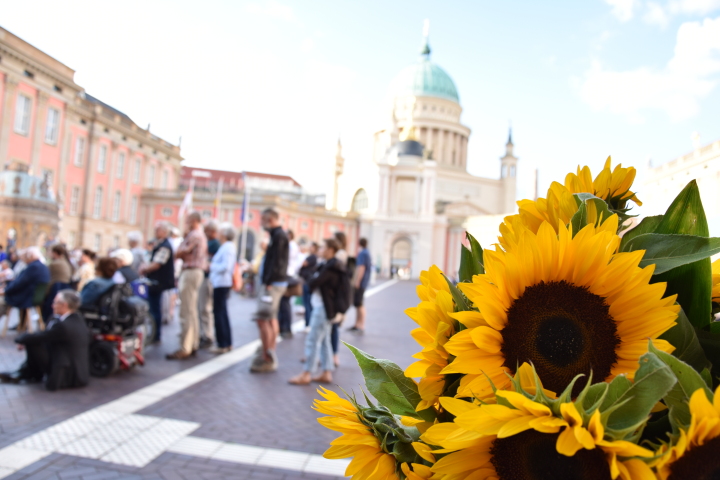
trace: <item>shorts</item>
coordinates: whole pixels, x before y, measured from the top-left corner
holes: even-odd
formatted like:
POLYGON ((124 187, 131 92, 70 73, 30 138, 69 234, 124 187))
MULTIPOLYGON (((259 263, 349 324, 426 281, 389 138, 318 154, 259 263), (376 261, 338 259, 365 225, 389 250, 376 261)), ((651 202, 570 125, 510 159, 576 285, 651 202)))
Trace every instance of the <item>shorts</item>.
POLYGON ((279 307, 281 299, 288 287, 271 285, 262 290, 258 296, 257 309, 253 317, 253 321, 265 321, 279 318, 278 317, 279 307))
POLYGON ((365 288, 362 287, 354 289, 354 290, 353 296, 354 294, 354 300, 353 305, 356 307, 364 306, 363 305, 364 296, 365 292, 365 288))

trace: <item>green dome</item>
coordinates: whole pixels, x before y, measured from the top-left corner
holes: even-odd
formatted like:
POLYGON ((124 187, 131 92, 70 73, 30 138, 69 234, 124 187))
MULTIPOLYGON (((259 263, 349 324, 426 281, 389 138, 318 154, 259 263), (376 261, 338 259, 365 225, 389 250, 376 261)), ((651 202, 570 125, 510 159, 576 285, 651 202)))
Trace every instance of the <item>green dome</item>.
POLYGON ((425 96, 442 98, 459 103, 459 97, 455 84, 449 75, 440 67, 431 62, 428 55, 422 55, 420 62, 403 69, 397 77, 393 81, 391 85, 391 92, 393 96, 425 96))

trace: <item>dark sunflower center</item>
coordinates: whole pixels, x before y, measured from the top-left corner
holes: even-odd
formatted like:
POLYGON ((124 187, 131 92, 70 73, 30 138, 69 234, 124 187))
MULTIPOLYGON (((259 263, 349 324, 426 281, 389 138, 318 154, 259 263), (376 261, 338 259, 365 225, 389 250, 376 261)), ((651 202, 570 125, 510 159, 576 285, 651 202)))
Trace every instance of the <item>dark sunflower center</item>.
MULTIPOLYGON (((558 393, 562 392, 572 379, 579 374, 588 375, 592 370, 595 380, 607 379, 617 359, 616 350, 620 342, 615 323, 603 298, 590 292, 585 288, 562 281, 537 284, 528 288, 509 308, 507 325, 502 332, 503 338, 502 352, 505 359, 505 366, 514 371, 516 367, 524 362, 533 362, 545 388, 558 393)), ((586 381, 587 377, 576 383, 574 394, 578 393, 586 381)))
POLYGON ((720 446, 720 437, 716 437, 703 445, 688 451, 680 458, 671 465, 671 473, 667 480, 691 479, 698 480, 720 480, 720 457, 718 453, 720 446))
POLYGON ((537 333, 536 342, 538 353, 548 359, 555 364, 563 367, 571 364, 582 355, 583 349, 583 333, 579 326, 570 319, 563 317, 552 317, 542 321, 539 326, 537 333))
POLYGON ((538 432, 534 430, 529 430, 516 435, 501 439, 496 439, 491 448, 492 462, 500 480, 607 480, 611 478, 609 467, 604 454, 598 447, 592 450, 580 449, 572 458, 557 452, 556 444, 559 434, 547 434, 538 432))

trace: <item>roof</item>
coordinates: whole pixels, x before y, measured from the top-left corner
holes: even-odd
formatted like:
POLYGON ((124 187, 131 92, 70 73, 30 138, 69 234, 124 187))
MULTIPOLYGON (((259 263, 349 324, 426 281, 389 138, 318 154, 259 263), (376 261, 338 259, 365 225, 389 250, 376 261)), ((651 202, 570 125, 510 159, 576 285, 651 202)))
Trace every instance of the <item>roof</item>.
MULTIPOLYGON (((222 178, 226 181, 236 181, 242 180, 243 172, 218 170, 212 169, 198 168, 183 166, 181 169, 181 178, 188 179, 194 177, 200 179, 208 179, 216 182, 222 178)), ((254 172, 246 171, 245 174, 249 177, 262 178, 280 181, 292 182, 295 187, 302 187, 294 178, 289 176, 265 173, 261 172, 254 172)))
POLYGON ((445 70, 430 61, 430 49, 427 37, 425 37, 419 61, 407 67, 400 72, 391 83, 391 95, 396 96, 425 96, 442 98, 459 103, 459 96, 454 82, 445 70))
POLYGON ((85 93, 86 100, 99 105, 106 109, 111 111, 116 114, 126 118, 131 121, 130 117, 124 113, 105 103, 89 94, 85 93))

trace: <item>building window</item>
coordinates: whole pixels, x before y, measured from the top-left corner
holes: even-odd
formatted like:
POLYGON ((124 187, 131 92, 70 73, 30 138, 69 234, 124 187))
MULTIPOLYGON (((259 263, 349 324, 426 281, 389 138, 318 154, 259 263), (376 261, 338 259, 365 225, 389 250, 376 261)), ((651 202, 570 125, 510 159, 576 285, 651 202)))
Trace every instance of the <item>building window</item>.
POLYGON ((156 169, 155 165, 150 165, 149 167, 147 179, 147 186, 148 188, 152 188, 154 187, 155 179, 155 173, 156 169))
POLYGON ((45 142, 49 144, 54 145, 57 143, 59 127, 59 122, 60 114, 59 110, 53 108, 49 108, 47 117, 45 137, 45 142))
POLYGON ((32 105, 32 99, 25 95, 19 94, 17 98, 15 117, 15 124, 14 129, 16 133, 23 135, 29 135, 32 105))
POLYGON ((117 249, 118 248, 120 247, 120 238, 118 235, 114 235, 116 236, 113 236, 113 248, 117 249))
POLYGON ((308 225, 309 226, 307 221, 303 221, 301 224, 301 229, 306 230, 308 229, 308 225))
POLYGON ((140 180, 141 163, 141 159, 136 159, 134 164, 133 179, 133 183, 135 184, 139 184, 140 180))
POLYGON ((352 207, 352 211, 359 212, 363 210, 368 208, 369 203, 368 196, 365 190, 361 188, 355 194, 353 198, 352 207))
POLYGON ((101 235, 97 233, 94 236, 94 243, 93 248, 94 246, 94 251, 99 254, 102 246, 101 239, 101 235))
POLYGON ((82 158, 84 153, 85 143, 85 139, 82 137, 77 137, 76 139, 74 157, 73 161, 75 166, 81 167, 83 164, 82 158))
POLYGON ((116 191, 113 202, 112 217, 112 221, 117 222, 119 219, 120 215, 121 193, 120 191, 116 191))
POLYGON ((80 192, 80 186, 73 186, 71 191, 70 208, 70 215, 77 215, 78 211, 79 200, 80 192))
POLYGON ((164 191, 165 190, 168 188, 168 172, 167 170, 163 170, 161 178, 161 187, 164 191))
POLYGON ((129 219, 129 223, 134 225, 137 221, 138 196, 133 196, 131 200, 130 212, 129 219))
POLYGON ((98 161, 98 172, 101 173, 105 173, 107 160, 107 146, 103 144, 100 148, 100 151, 98 161))
POLYGON ((118 156, 118 160, 116 174, 116 178, 120 179, 123 178, 125 165, 125 154, 124 152, 120 152, 118 156))
POLYGON ((516 173, 516 167, 515 165, 511 165, 510 168, 510 177, 515 177, 516 173))
POLYGON ((162 216, 165 217, 171 217, 172 215, 172 208, 163 208, 161 212, 162 216))
POLYGON ((102 207, 103 191, 103 186, 97 186, 96 188, 93 209, 93 218, 99 218, 101 214, 102 207))

